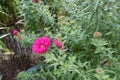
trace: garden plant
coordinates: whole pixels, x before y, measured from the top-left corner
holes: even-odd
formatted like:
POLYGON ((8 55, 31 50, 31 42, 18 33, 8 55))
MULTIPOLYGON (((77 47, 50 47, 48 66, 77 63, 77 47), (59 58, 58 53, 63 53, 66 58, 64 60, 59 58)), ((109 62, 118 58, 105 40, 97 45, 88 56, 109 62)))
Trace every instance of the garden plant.
MULTIPOLYGON (((120 0, 14 0, 10 1, 4 0, 0 0, 0 30, 7 30, 7 32, 3 34, 0 34, 0 48, 1 56, 3 53, 10 52, 8 53, 14 55, 17 53, 12 52, 10 48, 9 50, 4 42, 4 38, 10 35, 17 41, 22 45, 29 49, 31 53, 25 55, 29 55, 30 59, 36 64, 33 65, 39 65, 39 70, 33 70, 32 72, 28 72, 25 70, 18 72, 14 78, 16 80, 120 80, 120 75, 119 77, 120 71, 120 0)), ((27 57, 22 56, 23 58, 27 57)), ((2 80, 2 73, 1 78, 2 80)))

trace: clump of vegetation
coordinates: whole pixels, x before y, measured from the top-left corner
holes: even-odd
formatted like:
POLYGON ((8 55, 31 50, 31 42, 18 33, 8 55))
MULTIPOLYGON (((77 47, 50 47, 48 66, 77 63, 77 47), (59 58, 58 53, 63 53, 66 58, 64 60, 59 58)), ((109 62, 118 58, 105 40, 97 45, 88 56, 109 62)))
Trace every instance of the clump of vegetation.
MULTIPOLYGON (((16 27, 12 27, 14 30, 14 28, 19 30, 19 34, 18 35, 14 35, 14 38, 20 42, 25 46, 31 50, 33 54, 32 55, 38 56, 38 60, 41 57, 45 58, 37 64, 41 65, 40 66, 40 71, 37 71, 33 73, 21 72, 16 78, 17 80, 26 79, 28 78, 32 80, 42 79, 45 80, 119 80, 120 78, 119 76, 120 72, 120 53, 119 55, 120 47, 120 30, 120 15, 119 17, 120 11, 120 1, 116 0, 61 0, 25 0, 27 1, 21 0, 15 0, 15 9, 18 20, 16 27), (22 27, 18 26, 22 25, 22 27), (31 76, 28 75, 33 75, 31 76)), ((8 11, 6 13, 9 15, 8 11)), ((6 14, 1 14, 4 15, 6 14)))

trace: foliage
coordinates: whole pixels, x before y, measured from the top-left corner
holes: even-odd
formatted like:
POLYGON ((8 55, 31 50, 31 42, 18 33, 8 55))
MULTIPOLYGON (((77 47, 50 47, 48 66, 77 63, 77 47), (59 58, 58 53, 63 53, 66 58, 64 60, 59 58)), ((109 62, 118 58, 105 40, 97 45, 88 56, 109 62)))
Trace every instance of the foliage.
MULTIPOLYGON (((9 33, 1 35, 0 36, 0 50, 6 51, 10 51, 9 50, 6 46, 1 39, 11 34, 9 33)), ((7 28, 5 27, 0 27, 0 30, 5 29, 7 28)))
POLYGON ((24 27, 25 31, 24 33, 20 32, 20 35, 23 37, 18 41, 21 41, 25 46, 30 47, 31 47, 35 39, 45 35, 49 36, 51 39, 51 46, 47 53, 44 54, 45 60, 39 63, 41 65, 40 70, 41 68, 40 72, 31 73, 32 76, 24 76, 29 74, 25 73, 20 73, 17 77, 18 80, 24 80, 28 78, 36 80, 35 76, 36 76, 37 73, 37 78, 41 78, 44 80, 119 80, 120 78, 119 76, 120 72, 120 53, 119 55, 120 49, 120 16, 120 1, 118 0, 44 0, 40 0, 36 3, 35 3, 31 0, 15 0, 16 4, 19 5, 15 8, 18 10, 19 15, 18 17, 23 19, 24 21, 24 27), (58 37, 64 44, 64 50, 62 50, 58 49, 53 43, 53 38, 58 37), (101 33, 100 37, 95 37, 95 32, 97 32, 101 33))
MULTIPOLYGON (((35 74, 33 75, 32 73, 28 73, 23 71, 24 72, 20 72, 17 76, 16 78, 19 80, 29 80, 27 79, 31 80, 34 80, 38 75, 39 74, 35 74)), ((36 80, 37 80, 37 79, 36 78, 36 80)))
POLYGON ((20 40, 24 46, 28 47, 32 47, 30 46, 32 45, 34 40, 39 37, 40 37, 41 34, 37 34, 31 33, 32 34, 28 33, 23 33, 21 32, 20 34, 22 37, 20 40))
POLYGON ((24 0, 19 1, 21 2, 16 1, 19 6, 18 8, 19 8, 20 17, 24 17, 25 27, 25 29, 27 29, 31 30, 35 32, 39 31, 39 30, 43 28, 41 27, 48 26, 53 26, 54 24, 54 16, 50 13, 49 8, 49 6, 45 5, 44 4, 42 1, 40 1, 37 3, 36 4, 31 1, 33 0, 29 1, 31 0, 25 0, 27 1, 24 0))
POLYGON ((15 24, 16 20, 17 16, 16 18, 17 14, 16 4, 14 0, 9 1, 5 0, 0 0, 0 26, 9 27, 11 27, 15 24))
POLYGON ((4 43, 0 40, 0 50, 6 51, 10 51, 9 50, 4 43))

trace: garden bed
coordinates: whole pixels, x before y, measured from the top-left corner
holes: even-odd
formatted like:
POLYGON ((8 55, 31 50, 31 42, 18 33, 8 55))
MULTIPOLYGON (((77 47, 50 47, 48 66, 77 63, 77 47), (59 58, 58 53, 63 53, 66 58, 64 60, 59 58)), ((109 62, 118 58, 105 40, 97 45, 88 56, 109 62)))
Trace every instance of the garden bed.
POLYGON ((3 80, 61 80, 120 80, 120 34, 120 0, 15 0, 11 1, 7 0, 0 0, 0 77, 3 80))

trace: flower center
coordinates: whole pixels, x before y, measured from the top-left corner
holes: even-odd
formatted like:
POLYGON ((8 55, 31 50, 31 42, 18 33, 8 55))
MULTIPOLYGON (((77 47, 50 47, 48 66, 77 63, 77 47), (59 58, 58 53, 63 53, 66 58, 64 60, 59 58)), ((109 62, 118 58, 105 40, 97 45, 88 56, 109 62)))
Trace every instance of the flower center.
POLYGON ((46 47, 44 46, 46 45, 42 44, 38 47, 41 48, 46 47))

